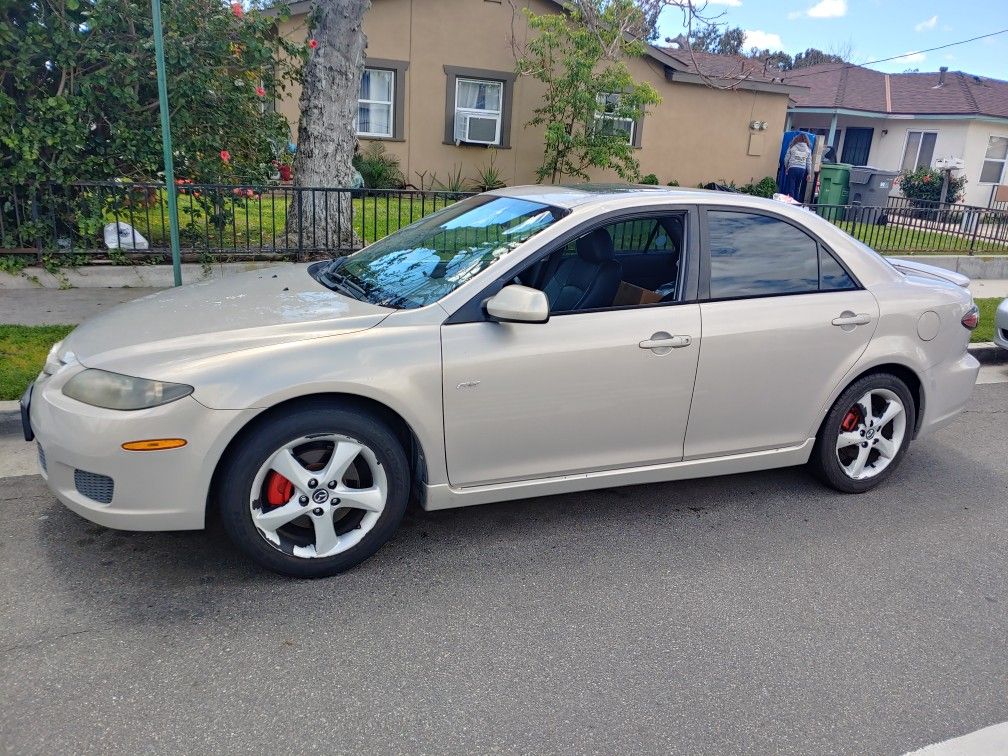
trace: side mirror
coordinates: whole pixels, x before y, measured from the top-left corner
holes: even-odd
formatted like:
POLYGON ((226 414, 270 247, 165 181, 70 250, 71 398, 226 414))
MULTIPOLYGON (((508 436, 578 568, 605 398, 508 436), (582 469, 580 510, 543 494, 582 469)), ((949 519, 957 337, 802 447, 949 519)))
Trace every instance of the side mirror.
POLYGON ((488 315, 496 321, 505 322, 544 323, 549 320, 549 305, 546 295, 540 290, 516 284, 506 286, 495 295, 486 300, 484 306, 488 315))

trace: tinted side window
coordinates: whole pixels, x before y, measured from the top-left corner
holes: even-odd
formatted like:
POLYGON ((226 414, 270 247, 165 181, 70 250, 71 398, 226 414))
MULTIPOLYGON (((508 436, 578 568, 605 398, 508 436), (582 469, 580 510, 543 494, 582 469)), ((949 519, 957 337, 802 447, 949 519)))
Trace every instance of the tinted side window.
POLYGON ((814 292, 819 290, 818 245, 812 238, 788 223, 771 217, 741 212, 711 211, 707 213, 708 222, 710 255, 710 297, 715 298, 733 298, 814 292))
POLYGON ((839 291, 856 289, 857 285, 846 271, 826 250, 820 247, 820 291, 839 291))

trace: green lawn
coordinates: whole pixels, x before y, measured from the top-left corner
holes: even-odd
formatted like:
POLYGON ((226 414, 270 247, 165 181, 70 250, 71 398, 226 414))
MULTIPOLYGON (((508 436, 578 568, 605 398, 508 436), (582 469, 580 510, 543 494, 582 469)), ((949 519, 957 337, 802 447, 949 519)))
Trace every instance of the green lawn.
POLYGON ((992 342, 994 334, 995 315, 996 310, 1002 300, 1001 298, 995 297, 993 298, 980 298, 974 299, 980 310, 980 322, 977 328, 973 332, 971 341, 976 342, 992 342))
MULTIPOLYGON (((857 223, 850 221, 835 221, 835 225, 879 252, 923 254, 969 254, 969 239, 962 236, 924 229, 906 227, 890 223, 883 226, 867 223, 857 223)), ((1008 252, 1008 243, 977 239, 972 252, 1008 252)))
MULTIPOLYGON (((0 400, 18 399, 32 379, 36 378, 52 345, 63 338, 75 327, 70 325, 38 326, 0 325, 0 400)), ((994 317, 1001 298, 981 298, 975 300, 981 311, 980 324, 971 337, 972 342, 988 342, 993 340, 994 317)))
POLYGON ((40 326, 0 325, 0 400, 11 400, 19 398, 27 386, 38 374, 45 363, 45 359, 52 345, 66 336, 75 327, 70 325, 40 326))
MULTIPOLYGON (((206 206, 192 194, 180 194, 178 198, 180 236, 183 248, 233 248, 237 254, 248 248, 283 246, 288 205, 295 200, 288 194, 267 192, 259 197, 221 200, 218 219, 209 219, 206 206)), ((344 194, 344 200, 351 203, 352 228, 365 244, 373 242, 426 215, 451 203, 445 196, 419 197, 393 194, 349 198, 344 194)), ((155 247, 167 247, 168 231, 166 202, 161 191, 161 199, 152 203, 115 207, 110 200, 103 204, 102 224, 118 220, 130 224, 155 247)), ((325 242, 321 239, 312 239, 310 232, 306 232, 304 246, 317 247, 325 242)), ((85 246, 102 246, 95 237, 84 242, 85 246)), ((305 193, 303 201, 310 205, 312 196, 305 193)), ((318 194, 319 214, 322 213, 322 197, 318 194)))

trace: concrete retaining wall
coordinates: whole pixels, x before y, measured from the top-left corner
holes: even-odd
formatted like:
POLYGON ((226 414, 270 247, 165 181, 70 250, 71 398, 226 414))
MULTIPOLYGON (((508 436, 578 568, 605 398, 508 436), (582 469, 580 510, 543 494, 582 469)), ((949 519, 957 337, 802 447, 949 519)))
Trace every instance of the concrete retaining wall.
POLYGON ((1008 279, 1008 256, 958 256, 950 255, 946 256, 934 255, 893 255, 893 259, 904 259, 936 266, 962 274, 972 279, 1008 279))
MULTIPOLYGON (((13 276, 0 271, 0 289, 53 288, 97 288, 101 287, 122 288, 169 287, 173 285, 173 268, 169 265, 119 266, 95 266, 63 269, 55 276, 41 268, 29 267, 24 269, 20 275, 13 276)), ((181 264, 183 283, 191 283, 289 263, 277 262, 240 262, 215 264, 205 269, 201 264, 181 264)))

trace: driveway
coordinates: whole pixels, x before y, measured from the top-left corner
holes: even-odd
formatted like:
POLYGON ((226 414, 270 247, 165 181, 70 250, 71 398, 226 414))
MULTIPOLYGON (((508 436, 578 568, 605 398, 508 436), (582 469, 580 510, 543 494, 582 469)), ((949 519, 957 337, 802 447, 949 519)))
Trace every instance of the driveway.
POLYGON ((967 413, 952 426, 917 444, 893 480, 861 498, 826 492, 798 469, 586 493, 434 513, 412 513, 395 539, 366 564, 339 578, 300 583, 262 572, 240 557, 218 532, 136 535, 102 529, 74 516, 53 501, 36 475, 0 479, 0 690, 0 748, 18 752, 220 752, 229 751, 430 752, 899 753, 1008 720, 1008 580, 1008 421, 1008 383, 979 385, 967 413))

